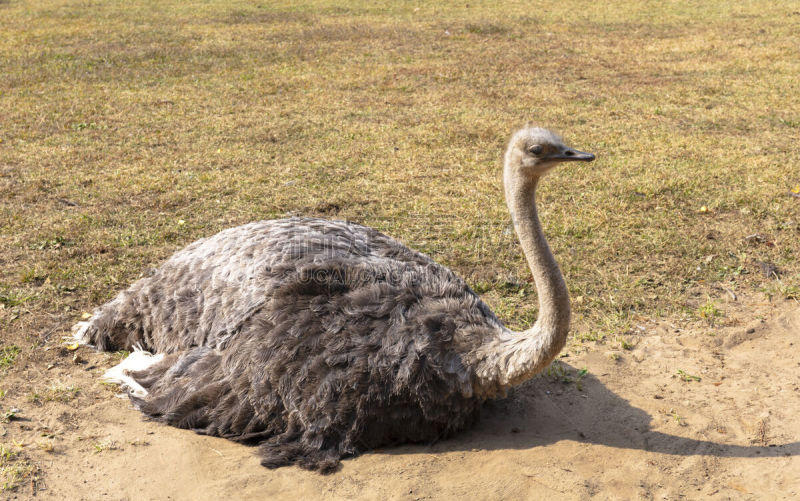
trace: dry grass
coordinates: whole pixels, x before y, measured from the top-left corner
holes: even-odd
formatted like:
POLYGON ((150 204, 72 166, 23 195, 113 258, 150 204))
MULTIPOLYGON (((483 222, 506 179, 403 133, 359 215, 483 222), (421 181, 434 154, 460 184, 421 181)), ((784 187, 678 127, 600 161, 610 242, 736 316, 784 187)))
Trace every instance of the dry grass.
POLYGON ((59 402, 66 403, 76 398, 81 392, 80 388, 70 385, 60 383, 52 385, 48 388, 29 393, 27 398, 29 402, 39 404, 50 402, 59 402))
POLYGON ((536 318, 535 291, 509 224, 500 186, 500 157, 511 128, 531 119, 563 131, 571 144, 599 155, 596 163, 565 167, 548 178, 540 193, 544 224, 576 302, 576 334, 584 340, 623 335, 638 316, 688 315, 732 291, 763 290, 776 297, 799 294, 800 200, 787 194, 800 180, 797 34, 800 12, 781 2, 555 2, 473 2, 443 6, 407 3, 335 2, 98 2, 51 0, 33 3, 11 0, 0 4, 0 55, 3 71, 0 86, 0 329, 25 347, 59 335, 81 312, 96 306, 188 242, 230 226, 258 219, 305 213, 351 219, 381 229, 460 271, 515 328, 536 318), (778 266, 781 281, 762 275, 759 262, 778 266))

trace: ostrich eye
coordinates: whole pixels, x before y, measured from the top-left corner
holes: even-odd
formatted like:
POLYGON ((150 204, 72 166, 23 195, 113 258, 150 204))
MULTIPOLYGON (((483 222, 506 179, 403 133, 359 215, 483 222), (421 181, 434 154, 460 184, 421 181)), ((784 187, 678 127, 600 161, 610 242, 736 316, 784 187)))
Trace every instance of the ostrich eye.
POLYGON ((529 148, 529 152, 535 155, 540 155, 543 151, 543 146, 541 145, 535 145, 529 148))

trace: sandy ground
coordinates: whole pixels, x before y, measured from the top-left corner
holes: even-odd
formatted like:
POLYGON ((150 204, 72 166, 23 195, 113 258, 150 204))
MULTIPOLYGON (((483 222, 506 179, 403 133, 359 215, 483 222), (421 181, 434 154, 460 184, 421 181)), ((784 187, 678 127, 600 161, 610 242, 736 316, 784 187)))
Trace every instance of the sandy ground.
POLYGON ((557 369, 516 389, 507 399, 488 404, 478 425, 450 440, 432 445, 406 446, 377 451, 345 461, 340 472, 325 476, 291 467, 270 471, 260 466, 253 448, 144 421, 126 400, 114 398, 114 390, 97 383, 97 376, 117 361, 112 355, 79 349, 83 363, 73 363, 73 354, 54 344, 40 361, 22 362, 6 375, 4 385, 19 384, 35 389, 67 384, 81 389, 70 401, 32 402, 20 391, 4 398, 3 406, 19 406, 21 420, 0 425, 4 441, 22 446, 24 454, 39 467, 39 481, 0 495, 12 499, 117 500, 274 499, 638 499, 800 499, 800 306, 795 302, 771 302, 741 299, 726 306, 726 327, 714 327, 665 321, 641 323, 634 347, 616 359, 602 344, 561 358, 561 369, 574 380, 565 384, 557 369), (676 371, 700 377, 700 381, 683 381, 676 371), (577 371, 589 370, 582 378, 577 371))

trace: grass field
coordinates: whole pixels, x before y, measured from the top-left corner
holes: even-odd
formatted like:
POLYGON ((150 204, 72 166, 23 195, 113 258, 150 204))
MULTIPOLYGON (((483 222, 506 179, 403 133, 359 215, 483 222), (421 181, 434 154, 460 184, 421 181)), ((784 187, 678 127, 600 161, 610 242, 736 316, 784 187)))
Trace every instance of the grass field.
POLYGON ((596 163, 563 167, 547 178, 540 192, 542 222, 566 277, 574 304, 576 342, 621 342, 639 318, 686 317, 711 324, 725 322, 724 296, 761 291, 772 298, 800 298, 800 198, 791 194, 800 190, 800 60, 797 56, 800 9, 792 2, 646 2, 462 2, 431 5, 423 2, 61 1, 0 0, 0 347, 19 347, 18 359, 34 360, 38 349, 59 339, 73 322, 190 241, 245 222, 301 214, 353 220, 379 229, 460 272, 512 327, 525 326, 536 317, 536 295, 501 196, 501 156, 511 130, 529 120, 561 131, 571 146, 598 154, 596 163))

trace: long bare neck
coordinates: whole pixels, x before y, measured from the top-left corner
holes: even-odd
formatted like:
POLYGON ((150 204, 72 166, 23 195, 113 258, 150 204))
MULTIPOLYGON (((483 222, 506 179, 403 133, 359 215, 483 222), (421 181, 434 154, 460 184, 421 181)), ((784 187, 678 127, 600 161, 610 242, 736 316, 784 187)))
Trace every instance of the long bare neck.
POLYGON ((539 315, 535 324, 532 328, 522 333, 524 335, 538 328, 539 332, 558 334, 557 338, 563 337, 560 344, 554 338, 556 354, 562 348, 569 329, 570 313, 570 302, 564 278, 544 236, 538 216, 535 198, 538 179, 526 180, 512 179, 506 182, 506 199, 519 240, 534 278, 539 300, 539 315))
POLYGON ((568 292, 562 275, 543 234, 537 212, 535 198, 538 179, 526 179, 516 175, 514 170, 509 168, 507 157, 504 181, 507 202, 517 234, 533 275, 539 299, 539 315, 534 325, 525 331, 515 332, 504 328, 495 338, 485 344, 477 351, 476 372, 478 379, 476 387, 477 392, 486 396, 501 394, 511 387, 529 379, 546 368, 564 347, 569 329, 570 307, 568 292))

